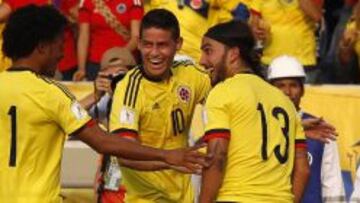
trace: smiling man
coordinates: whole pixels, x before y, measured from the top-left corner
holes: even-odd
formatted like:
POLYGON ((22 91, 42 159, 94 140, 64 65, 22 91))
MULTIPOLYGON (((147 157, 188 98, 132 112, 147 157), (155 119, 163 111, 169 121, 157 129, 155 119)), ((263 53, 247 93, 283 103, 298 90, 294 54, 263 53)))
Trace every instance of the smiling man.
MULTIPOLYGON (((170 149, 187 146, 189 128, 195 105, 203 101, 210 88, 210 81, 208 76, 195 67, 191 61, 174 61, 175 54, 181 48, 182 40, 177 19, 171 12, 164 9, 155 9, 145 14, 140 27, 140 37, 139 48, 142 56, 143 64, 128 72, 124 79, 116 86, 110 121, 110 130, 115 133, 120 132, 127 138, 144 145, 162 149, 170 149)), ((127 192, 125 202, 136 203, 168 202, 187 203, 193 202, 193 191, 190 181, 190 175, 173 170, 166 164, 162 162, 140 162, 121 159, 120 163, 124 182, 127 192), (170 169, 154 172, 147 172, 143 170, 170 169), (135 170, 126 167, 139 168, 135 170)), ((180 167, 175 169, 183 171, 180 167)))

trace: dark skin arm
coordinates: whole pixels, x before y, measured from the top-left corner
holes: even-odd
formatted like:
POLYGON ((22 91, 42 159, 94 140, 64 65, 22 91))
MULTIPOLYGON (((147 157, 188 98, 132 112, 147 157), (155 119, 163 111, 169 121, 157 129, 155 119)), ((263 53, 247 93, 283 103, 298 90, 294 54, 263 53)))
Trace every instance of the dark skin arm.
MULTIPOLYGON (((191 170, 185 167, 171 165, 166 163, 162 161, 143 161, 120 158, 118 160, 120 165, 124 167, 132 168, 133 169, 143 171, 151 171, 158 170, 171 169, 176 170, 183 173, 199 173, 200 170, 201 172, 202 167, 203 166, 194 164, 194 169, 192 170, 191 168, 191 170)), ((127 139, 133 142, 138 143, 140 144, 138 140, 134 138, 126 137, 123 139, 127 139)))
POLYGON ((12 11, 12 10, 9 4, 5 2, 2 2, 0 5, 0 23, 5 23, 9 16, 12 11))
POLYGON ((213 161, 210 167, 204 168, 202 174, 202 180, 200 196, 199 201, 201 203, 211 203, 215 201, 219 190, 222 184, 224 175, 227 158, 227 154, 228 150, 229 140, 221 138, 216 138, 208 141, 208 154, 213 154, 213 161))
POLYGON ((298 203, 300 202, 305 189, 310 175, 310 170, 307 158, 307 152, 306 148, 296 148, 295 151, 295 160, 293 173, 292 180, 293 187, 292 190, 295 198, 293 202, 298 203))
POLYGON ((324 143, 329 143, 328 139, 332 140, 336 140, 337 133, 335 127, 330 124, 326 122, 321 118, 310 118, 308 119, 303 119, 302 121, 303 129, 304 127, 306 137, 314 139, 324 143))
POLYGON ((80 140, 87 144, 99 153, 104 154, 108 154, 128 159, 148 161, 161 161, 171 165, 183 166, 191 170, 196 170, 198 164, 206 166, 208 165, 205 159, 205 156, 197 151, 200 146, 183 149, 163 150, 147 147, 120 137, 117 135, 109 135, 104 131, 97 125, 93 125, 92 127, 85 126, 73 134, 80 140))
POLYGON ((322 17, 322 13, 323 1, 320 1, 319 4, 315 3, 314 0, 300 0, 299 3, 300 3, 300 7, 306 15, 312 19, 312 20, 316 22, 320 22, 322 17))

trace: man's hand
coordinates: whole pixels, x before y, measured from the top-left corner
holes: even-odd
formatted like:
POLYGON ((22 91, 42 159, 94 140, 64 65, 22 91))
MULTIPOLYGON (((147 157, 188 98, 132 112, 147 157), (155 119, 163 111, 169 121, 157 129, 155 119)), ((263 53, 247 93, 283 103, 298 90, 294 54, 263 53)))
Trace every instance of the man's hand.
POLYGON ((84 69, 80 69, 76 71, 73 76, 73 81, 80 81, 84 79, 86 74, 85 75, 85 71, 84 69))
POLYGON ((336 140, 337 133, 335 127, 330 124, 326 122, 321 118, 308 118, 310 119, 305 119, 301 122, 304 128, 306 137, 308 137, 312 139, 317 140, 324 143, 329 143, 328 139, 332 140, 336 140))
POLYGON ((253 16, 251 21, 250 22, 251 28, 254 35, 256 39, 256 40, 261 41, 264 43, 267 42, 270 35, 270 25, 261 18, 262 17, 257 16, 253 16))
POLYGON ((97 98, 99 98, 105 94, 105 92, 112 94, 111 85, 111 83, 110 74, 109 74, 104 71, 100 71, 97 76, 94 83, 95 83, 95 93, 97 98))
POLYGON ((165 152, 165 162, 171 165, 176 166, 181 166, 185 167, 191 171, 196 171, 200 170, 204 167, 206 167, 210 166, 210 164, 212 156, 206 155, 197 151, 201 148, 207 145, 203 144, 200 144, 202 145, 197 145, 192 147, 181 149, 169 150, 165 152))

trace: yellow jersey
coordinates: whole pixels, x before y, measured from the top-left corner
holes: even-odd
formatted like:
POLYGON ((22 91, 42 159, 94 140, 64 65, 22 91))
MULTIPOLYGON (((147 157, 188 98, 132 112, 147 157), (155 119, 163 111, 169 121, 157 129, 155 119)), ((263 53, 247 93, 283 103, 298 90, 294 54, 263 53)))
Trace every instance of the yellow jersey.
MULTIPOLYGON (((171 70, 171 77, 166 81, 153 81, 147 78, 143 71, 142 67, 138 67, 128 72, 124 79, 119 82, 114 93, 113 102, 110 118, 110 130, 115 133, 122 132, 120 135, 136 135, 139 141, 144 145, 162 149, 172 149, 186 147, 188 144, 188 135, 193 112, 196 104, 204 100, 210 88, 210 81, 208 75, 200 71, 191 62, 186 61, 182 62, 175 62, 171 70)), ((193 202, 193 190, 190 180, 190 175, 185 174, 172 170, 166 170, 149 172, 139 171, 123 167, 121 169, 125 186, 127 191, 125 201, 131 203, 186 203, 193 202)))
POLYGON ((67 134, 71 134, 85 125, 90 119, 85 110, 76 102, 74 97, 65 89, 55 82, 26 69, 9 69, 0 73, 0 124, 1 128, 0 145, 0 202, 23 203, 57 203, 63 201, 59 195, 60 191, 60 167, 64 141, 67 134))
POLYGON ((293 195, 291 191, 291 175, 293 170, 294 158, 295 142, 304 143, 305 139, 301 124, 295 108, 290 100, 279 90, 253 74, 238 74, 213 87, 207 99, 204 112, 205 128, 205 140, 220 136, 222 132, 230 132, 229 146, 228 150, 227 159, 223 182, 217 197, 217 201, 243 202, 260 203, 266 202, 271 203, 293 202, 293 195))
POLYGON ((247 6, 249 5, 249 0, 230 0, 232 1, 226 0, 208 0, 209 4, 208 22, 208 26, 209 28, 218 24, 228 22, 228 21, 233 20, 233 16, 232 11, 236 9, 237 6, 241 3, 242 3, 247 6))
POLYGON ((316 63, 316 59, 315 22, 308 17, 306 15, 300 8, 298 0, 252 0, 250 5, 251 9, 261 14, 262 19, 270 26, 270 35, 263 52, 262 62, 269 65, 271 61, 278 56, 286 54, 296 57, 304 66, 315 65, 316 63))

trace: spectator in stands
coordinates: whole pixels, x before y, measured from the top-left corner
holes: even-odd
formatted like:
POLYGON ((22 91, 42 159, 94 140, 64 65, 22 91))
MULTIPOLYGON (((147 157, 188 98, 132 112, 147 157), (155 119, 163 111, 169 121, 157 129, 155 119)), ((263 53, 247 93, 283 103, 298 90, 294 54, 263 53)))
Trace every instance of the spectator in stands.
POLYGON ((140 0, 111 0, 107 1, 97 0, 86 0, 80 5, 79 16, 79 34, 77 51, 78 55, 78 70, 74 75, 74 80, 77 81, 84 79, 85 77, 89 80, 94 80, 100 68, 100 59, 104 52, 110 48, 117 46, 121 47, 125 47, 132 51, 134 51, 137 47, 140 21, 143 15, 143 6, 140 0))
POLYGON ((300 105, 301 99, 304 93, 304 87, 305 73, 302 65, 296 58, 284 55, 276 58, 271 62, 268 71, 268 81, 285 93, 291 100, 294 104, 298 112, 302 119, 303 125, 307 139, 308 153, 308 157, 310 168, 310 178, 302 199, 302 203, 325 202, 345 202, 345 195, 341 173, 338 150, 337 147, 336 142, 330 139, 335 139, 335 129, 320 118, 318 118, 301 110, 300 105))
POLYGON ((2 23, 6 21, 11 13, 21 7, 32 4, 39 5, 46 5, 51 3, 51 1, 47 0, 3 0, 1 4, 0 5, 0 22, 2 22, 2 23))
POLYGON ((94 82, 95 87, 94 92, 90 94, 80 101, 82 105, 85 109, 87 109, 92 117, 97 119, 105 125, 107 126, 107 122, 109 110, 109 106, 111 102, 112 95, 117 82, 121 80, 129 69, 136 65, 135 59, 132 54, 127 48, 113 47, 105 52, 102 57, 101 62, 101 69, 94 82))
POLYGON ((353 13, 349 20, 342 36, 339 42, 339 46, 338 54, 340 62, 342 66, 348 66, 352 64, 350 63, 356 64, 356 75, 355 73, 358 82, 360 82, 360 4, 359 1, 353 9, 353 13))
POLYGON ((69 24, 66 29, 64 35, 64 56, 58 65, 58 69, 62 75, 62 80, 67 81, 71 81, 75 72, 77 71, 77 65, 76 48, 75 44, 76 40, 75 38, 77 26, 78 10, 78 0, 60 0, 59 4, 59 8, 63 15, 67 17, 69 24))
POLYGON ((250 14, 248 8, 250 4, 251 0, 234 0, 230 1, 226 0, 209 0, 209 10, 207 18, 208 20, 208 27, 211 27, 217 24, 226 22, 232 20, 242 20, 247 21, 249 17, 250 14))
MULTIPOLYGON (((80 102, 82 105, 89 110, 91 116, 99 121, 108 128, 108 118, 112 101, 112 96, 116 85, 124 76, 129 69, 136 65, 135 59, 127 48, 114 47, 106 51, 103 55, 101 61, 101 69, 95 81, 95 91, 80 102)), ((125 189, 122 185, 120 168, 119 168, 116 157, 108 155, 102 155, 100 158, 100 163, 96 176, 96 181, 95 185, 98 201, 104 203, 118 202, 119 203, 124 201, 125 189)))
POLYGON ((286 54, 292 55, 299 59, 304 67, 307 74, 306 82, 312 83, 316 81, 319 73, 319 68, 317 67, 316 54, 316 46, 315 35, 316 23, 320 22, 322 18, 322 10, 323 0, 269 0, 265 1, 261 0, 252 0, 251 7, 251 24, 253 28, 253 31, 258 41, 262 41, 263 50, 262 63, 267 67, 271 61, 278 56, 286 54))

